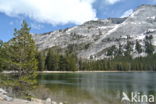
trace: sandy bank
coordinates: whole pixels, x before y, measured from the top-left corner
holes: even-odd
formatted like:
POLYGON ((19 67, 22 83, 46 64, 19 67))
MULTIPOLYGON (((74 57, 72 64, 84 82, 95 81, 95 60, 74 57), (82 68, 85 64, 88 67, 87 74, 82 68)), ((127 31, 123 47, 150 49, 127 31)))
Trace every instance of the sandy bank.
POLYGON ((154 72, 152 71, 38 71, 38 73, 44 73, 42 74, 46 73, 44 74, 49 73, 87 73, 98 72, 96 73, 100 72, 98 73, 102 72, 109 73, 115 73, 113 72, 120 73, 124 72, 122 73, 127 72, 131 73, 136 72, 154 72))
MULTIPOLYGON (((42 74, 46 73, 44 74, 49 73, 87 73, 98 72, 96 73, 100 72, 111 73, 117 72, 115 73, 120 73, 124 72, 122 73, 127 72, 131 73, 136 72, 156 72, 154 71, 38 71, 38 73, 44 73, 42 74)), ((2 71, 4 72, 0 72, 4 74, 16 73, 18 72, 8 71, 2 71)))

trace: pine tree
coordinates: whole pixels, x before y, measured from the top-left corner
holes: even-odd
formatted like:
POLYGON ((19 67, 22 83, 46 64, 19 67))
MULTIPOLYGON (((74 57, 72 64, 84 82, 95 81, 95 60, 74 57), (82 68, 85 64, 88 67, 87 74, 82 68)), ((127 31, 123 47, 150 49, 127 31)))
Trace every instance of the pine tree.
POLYGON ((2 62, 8 65, 6 66, 5 66, 7 70, 16 71, 16 73, 13 77, 12 75, 12 80, 9 80, 9 85, 13 87, 13 89, 16 89, 16 93, 20 94, 27 95, 30 88, 33 88, 33 85, 37 84, 35 79, 37 74, 36 75, 37 67, 37 62, 38 64, 36 57, 37 53, 37 49, 36 48, 35 43, 32 38, 31 34, 29 33, 30 29, 25 21, 24 20, 21 26, 21 29, 17 30, 18 29, 15 29, 14 38, 7 43, 4 47, 5 51, 5 61, 2 62))
POLYGON ((55 53, 52 49, 49 49, 46 59, 46 66, 47 70, 54 71, 58 70, 58 67, 59 55, 55 53))
POLYGON ((117 52, 117 56, 123 56, 123 53, 122 46, 119 42, 119 48, 117 52))
POLYGON ((9 59, 8 50, 9 45, 7 43, 3 43, 3 41, 1 41, 0 45, 1 43, 0 48, 0 69, 1 71, 5 70, 9 70, 9 66, 10 67, 8 59, 9 59))
POLYGON ((68 67, 69 69, 68 70, 72 71, 76 71, 77 70, 76 61, 77 63, 76 59, 77 61, 76 56, 77 55, 72 54, 69 54, 67 57, 68 67))
POLYGON ((132 46, 132 42, 128 41, 127 42, 127 43, 125 47, 126 50, 124 54, 126 55, 124 56, 130 56, 132 51, 133 51, 132 46))
POLYGON ((41 71, 45 70, 45 56, 43 52, 39 52, 41 53, 38 53, 38 58, 37 56, 38 60, 38 70, 41 71))
POLYGON ((46 69, 50 71, 50 69, 51 71, 53 67, 52 63, 53 57, 52 56, 52 52, 50 48, 49 50, 46 57, 46 69))
POLYGON ((117 49, 115 45, 111 46, 111 47, 107 49, 107 56, 111 56, 115 55, 115 53, 117 49))
POLYGON ((60 58, 58 53, 57 52, 53 52, 53 62, 52 63, 54 67, 53 68, 54 71, 58 71, 59 69, 59 58, 60 58))
POLYGON ((4 41, 0 40, 0 71, 4 70, 3 69, 2 65, 3 66, 2 60, 3 62, 2 55, 2 50, 3 42, 4 41))
POLYGON ((37 50, 35 44, 35 43, 32 38, 31 34, 29 33, 30 29, 28 26, 28 24, 24 21, 23 20, 22 26, 20 30, 15 29, 15 33, 14 34, 15 38, 14 39, 10 41, 9 45, 10 47, 9 49, 11 62, 13 63, 15 70, 19 72, 19 76, 20 76, 30 73, 30 74, 35 71, 37 70, 37 59, 36 61, 37 50))
POLYGON ((150 36, 146 36, 145 41, 145 51, 148 55, 152 55, 154 51, 154 45, 153 47, 152 42, 153 36, 151 34, 150 36))
POLYGON ((136 45, 135 48, 139 54, 142 53, 142 49, 140 44, 139 41, 136 41, 136 45))
POLYGON ((0 49, 2 47, 3 43, 2 39, 1 41, 0 39, 0 49))
POLYGON ((68 63, 66 57, 65 58, 62 54, 59 59, 59 70, 62 71, 68 71, 69 67, 68 69, 68 63))

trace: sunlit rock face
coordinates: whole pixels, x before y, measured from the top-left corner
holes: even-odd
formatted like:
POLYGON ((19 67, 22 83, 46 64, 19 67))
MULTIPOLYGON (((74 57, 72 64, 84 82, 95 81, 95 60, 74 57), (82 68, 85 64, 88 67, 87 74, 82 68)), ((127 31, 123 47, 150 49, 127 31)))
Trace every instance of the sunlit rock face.
MULTIPOLYGON (((155 45, 156 47, 156 5, 143 5, 139 7, 138 7, 131 15, 125 18, 111 18, 100 20, 93 21, 89 21, 79 26, 77 26, 70 28, 47 33, 38 35, 33 35, 33 37, 39 50, 43 50, 56 46, 60 47, 64 49, 67 49, 67 47, 74 47, 74 51, 78 54, 78 57, 88 59, 92 56, 93 59, 100 59, 107 58, 106 53, 105 55, 107 48, 108 48, 114 45, 118 48, 119 47, 119 43, 123 45, 127 43, 127 40, 131 41, 135 44, 136 40, 138 40, 142 46, 143 49, 144 47, 144 40, 145 36, 149 35, 153 35, 153 45, 155 45)), ((144 52, 140 54, 137 53, 135 49, 133 49, 132 56, 136 57, 140 56, 144 56, 146 55, 144 52)))

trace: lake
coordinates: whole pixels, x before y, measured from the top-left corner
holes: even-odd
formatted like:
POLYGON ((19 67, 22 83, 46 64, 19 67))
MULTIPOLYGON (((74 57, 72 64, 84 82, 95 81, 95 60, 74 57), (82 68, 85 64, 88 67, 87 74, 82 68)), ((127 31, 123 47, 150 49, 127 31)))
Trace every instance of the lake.
MULTIPOLYGON (((57 73, 43 74, 39 75, 39 83, 47 88, 49 93, 52 95, 53 100, 66 102, 68 104, 122 104, 121 101, 122 96, 124 91, 129 97, 132 92, 138 92, 141 94, 139 95, 144 94, 148 95, 153 94, 155 97, 156 93, 156 73, 154 72, 82 72, 78 73, 57 73)), ((144 103, 139 103, 142 104, 146 104, 144 103)))

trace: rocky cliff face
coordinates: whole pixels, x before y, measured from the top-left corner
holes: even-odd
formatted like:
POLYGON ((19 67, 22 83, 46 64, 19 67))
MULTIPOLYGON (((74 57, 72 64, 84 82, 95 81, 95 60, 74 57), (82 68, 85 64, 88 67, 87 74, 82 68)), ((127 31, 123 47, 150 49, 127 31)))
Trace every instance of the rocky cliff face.
POLYGON ((136 40, 138 40, 142 46, 143 50, 144 48, 144 38, 147 36, 152 35, 153 37, 152 42, 156 47, 156 5, 143 5, 139 7, 128 17, 126 18, 110 18, 102 20, 90 21, 87 22, 79 26, 77 26, 63 30, 60 30, 43 34, 37 35, 33 35, 33 37, 39 50, 42 50, 56 46, 60 47, 64 49, 66 48, 71 49, 77 53, 79 57, 88 59, 92 56, 93 59, 100 59, 107 58, 106 52, 108 48, 113 46, 114 45, 118 48, 119 48, 119 44, 122 44, 123 51, 124 49, 124 44, 126 44, 128 40, 129 41, 133 42, 133 50, 130 54, 135 57, 140 56, 144 56, 147 54, 144 52, 138 54, 135 49, 134 50, 136 40))

